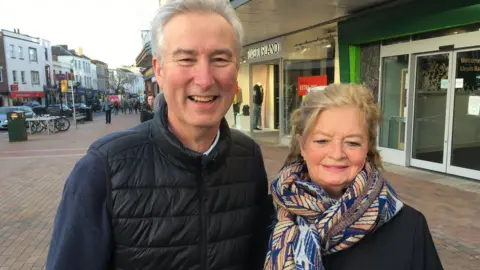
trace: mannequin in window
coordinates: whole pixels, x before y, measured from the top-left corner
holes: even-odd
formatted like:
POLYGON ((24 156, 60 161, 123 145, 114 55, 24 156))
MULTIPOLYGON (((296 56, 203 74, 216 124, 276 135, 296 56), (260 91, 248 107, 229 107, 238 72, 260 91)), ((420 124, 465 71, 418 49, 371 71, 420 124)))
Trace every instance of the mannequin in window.
POLYGON ((233 126, 231 127, 236 127, 237 121, 237 114, 240 114, 240 110, 241 104, 243 101, 242 93, 242 89, 237 84, 236 88, 235 93, 233 104, 234 122, 233 126))
POLYGON ((263 103, 264 91, 262 85, 258 82, 254 85, 253 90, 253 101, 254 105, 253 112, 253 129, 256 130, 262 130, 258 127, 260 120, 261 122, 261 108, 263 103))

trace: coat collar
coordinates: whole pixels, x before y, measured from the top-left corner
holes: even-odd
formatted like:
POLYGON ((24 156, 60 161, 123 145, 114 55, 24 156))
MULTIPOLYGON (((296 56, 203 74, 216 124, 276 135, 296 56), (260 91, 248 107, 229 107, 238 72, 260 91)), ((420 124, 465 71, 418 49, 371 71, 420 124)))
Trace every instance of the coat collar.
POLYGON ((219 164, 224 161, 230 149, 231 143, 231 133, 226 120, 222 119, 220 126, 220 137, 217 143, 208 155, 204 155, 185 147, 173 133, 168 129, 168 115, 167 104, 163 95, 162 95, 159 101, 159 108, 155 111, 153 120, 151 122, 151 136, 158 146, 164 155, 166 157, 177 166, 190 170, 197 170, 219 164))

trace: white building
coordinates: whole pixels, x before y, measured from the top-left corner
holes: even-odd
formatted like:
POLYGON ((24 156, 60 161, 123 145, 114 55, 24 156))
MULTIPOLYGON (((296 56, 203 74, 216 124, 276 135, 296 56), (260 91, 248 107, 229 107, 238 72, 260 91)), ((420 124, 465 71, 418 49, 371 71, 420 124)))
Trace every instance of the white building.
POLYGON ((11 31, 5 30, 1 30, 2 32, 5 51, 5 55, 10 94, 7 103, 5 99, 3 104, 21 103, 34 100, 45 104, 45 90, 53 86, 53 68, 51 46, 49 41, 39 38, 23 34, 18 30, 11 31))
POLYGON ((93 92, 90 90, 98 90, 98 81, 97 74, 96 65, 92 63, 91 59, 83 54, 83 49, 79 48, 77 51, 68 49, 68 46, 64 45, 60 45, 58 46, 53 46, 53 53, 60 62, 71 65, 71 70, 73 70, 74 78, 76 87, 75 94, 76 92, 75 102, 85 102, 85 95, 93 92))
POLYGON ((90 63, 90 68, 91 74, 90 72, 91 80, 91 89, 94 90, 99 90, 98 86, 97 69, 97 68, 96 64, 92 63, 90 63))

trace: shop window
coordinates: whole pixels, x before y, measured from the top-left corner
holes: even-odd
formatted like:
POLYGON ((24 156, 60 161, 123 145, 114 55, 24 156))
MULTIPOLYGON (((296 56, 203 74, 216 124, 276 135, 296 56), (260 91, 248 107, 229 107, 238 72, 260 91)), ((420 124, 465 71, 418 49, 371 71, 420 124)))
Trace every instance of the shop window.
POLYGON ((320 60, 284 60, 284 114, 285 118, 283 119, 284 123, 284 134, 289 134, 291 131, 291 126, 290 121, 291 115, 296 109, 300 107, 303 100, 302 96, 299 95, 298 86, 298 78, 303 77, 321 75, 327 75, 327 84, 330 84, 334 82, 334 59, 324 59, 320 60))
POLYGON ((405 134, 405 117, 407 96, 408 80, 408 70, 409 60, 408 55, 399 55, 401 56, 384 57, 382 63, 382 76, 381 99, 380 103, 382 114, 382 121, 380 127, 380 131, 379 146, 387 148, 400 150, 404 150, 405 134))

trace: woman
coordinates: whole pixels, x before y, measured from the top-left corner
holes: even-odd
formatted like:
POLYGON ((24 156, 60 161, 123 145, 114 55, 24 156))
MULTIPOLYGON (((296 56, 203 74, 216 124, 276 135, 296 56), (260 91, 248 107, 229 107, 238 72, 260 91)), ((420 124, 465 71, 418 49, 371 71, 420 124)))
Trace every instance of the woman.
POLYGON ((371 91, 359 85, 344 84, 327 86, 324 90, 309 92, 302 106, 292 114, 292 142, 289 155, 279 176, 272 184, 272 194, 277 211, 277 218, 270 242, 264 269, 390 269, 443 269, 431 237, 425 218, 421 213, 400 201, 392 187, 388 184, 379 171, 383 167, 380 155, 376 148, 377 124, 380 118, 378 108, 374 101, 371 91))

